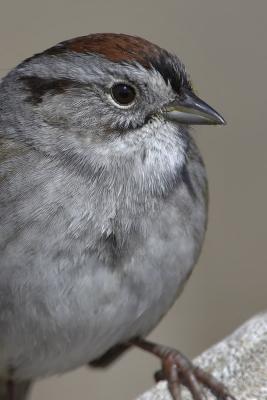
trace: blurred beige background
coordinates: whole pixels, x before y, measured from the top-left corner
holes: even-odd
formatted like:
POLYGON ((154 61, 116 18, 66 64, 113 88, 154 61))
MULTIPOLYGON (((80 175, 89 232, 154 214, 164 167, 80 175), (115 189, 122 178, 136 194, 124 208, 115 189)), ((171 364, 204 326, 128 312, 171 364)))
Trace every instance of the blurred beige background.
MULTIPOLYGON (((137 34, 177 53, 187 65, 198 93, 225 116, 228 123, 226 128, 206 127, 196 128, 195 135, 205 159, 209 176, 211 204, 207 237, 201 258, 193 275, 183 295, 151 336, 155 340, 177 347, 190 356, 194 356, 223 337, 252 315, 267 307, 266 290, 267 282, 267 221, 266 216, 267 194, 267 129, 267 55, 266 51, 267 31, 266 24, 267 0, 227 0, 223 1, 205 0, 137 0, 129 2, 122 0, 0 0, 0 76, 4 74, 21 60, 64 39, 93 32, 110 31, 137 34)), ((159 365, 153 357, 136 349, 127 354, 111 368, 103 372, 97 372, 83 368, 59 378, 53 378, 42 381, 35 386, 32 395, 33 400, 80 399, 100 400, 105 399, 130 400, 153 384, 152 375, 159 365)))

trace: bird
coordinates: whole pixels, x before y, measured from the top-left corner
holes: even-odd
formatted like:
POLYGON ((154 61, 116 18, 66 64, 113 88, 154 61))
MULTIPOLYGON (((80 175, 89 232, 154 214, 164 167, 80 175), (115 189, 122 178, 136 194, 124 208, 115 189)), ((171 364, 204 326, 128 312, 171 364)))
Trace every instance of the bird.
POLYGON ((208 207, 208 187, 205 166, 190 130, 191 125, 224 125, 225 121, 221 115, 198 97, 183 63, 176 55, 140 37, 114 33, 95 33, 62 42, 23 61, 6 75, 0 83, 0 376, 9 400, 16 400, 16 388, 42 377, 58 374, 86 365, 104 367, 129 348, 138 347, 159 357, 162 369, 157 374, 158 379, 166 379, 173 399, 180 399, 181 384, 187 386, 195 400, 204 400, 203 387, 209 389, 217 399, 234 399, 224 385, 206 372, 196 367, 180 351, 146 340, 147 336, 164 316, 181 293, 198 259, 206 232, 208 207))

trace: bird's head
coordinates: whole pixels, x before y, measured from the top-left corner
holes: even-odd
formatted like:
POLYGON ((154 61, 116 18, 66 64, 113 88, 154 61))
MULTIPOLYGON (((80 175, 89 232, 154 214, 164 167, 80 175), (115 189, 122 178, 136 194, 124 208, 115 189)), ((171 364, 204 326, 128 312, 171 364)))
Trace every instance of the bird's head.
POLYGON ((169 134, 169 145, 174 145, 179 134, 186 131, 186 126, 193 124, 223 124, 224 120, 219 114, 195 95, 184 67, 178 57, 143 39, 127 35, 106 33, 108 34, 94 34, 65 41, 49 49, 26 60, 8 74, 1 84, 1 99, 3 113, 13 134, 17 134, 25 140, 50 153, 59 149, 70 153, 74 148, 81 153, 96 147, 105 155, 110 151, 115 152, 136 150, 136 146, 144 148, 148 142, 153 146, 153 138, 158 138, 162 143, 169 134), (9 113, 12 120, 8 119, 9 113))

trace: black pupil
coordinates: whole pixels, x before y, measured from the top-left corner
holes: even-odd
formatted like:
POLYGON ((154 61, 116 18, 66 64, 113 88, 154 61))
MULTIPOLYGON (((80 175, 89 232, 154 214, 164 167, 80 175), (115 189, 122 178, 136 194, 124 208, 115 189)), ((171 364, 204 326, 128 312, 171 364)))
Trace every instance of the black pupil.
POLYGON ((134 88, 129 85, 122 83, 118 83, 120 84, 116 84, 112 87, 111 91, 113 99, 118 103, 122 105, 127 105, 131 103, 132 103, 135 98, 135 92, 134 88))

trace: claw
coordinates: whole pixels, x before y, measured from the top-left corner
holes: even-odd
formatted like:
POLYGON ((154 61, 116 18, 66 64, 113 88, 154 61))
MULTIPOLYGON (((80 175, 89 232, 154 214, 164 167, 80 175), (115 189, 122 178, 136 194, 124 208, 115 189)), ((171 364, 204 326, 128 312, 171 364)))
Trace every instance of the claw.
POLYGON ((186 358, 183 354, 176 350, 141 339, 136 339, 130 342, 131 344, 139 347, 155 355, 161 359, 162 363, 162 370, 156 372, 155 377, 156 381, 166 379, 168 383, 168 388, 174 400, 181 400, 181 384, 183 384, 191 393, 194 400, 205 400, 206 398, 202 386, 209 390, 214 395, 217 400, 236 400, 229 392, 227 388, 218 380, 210 374, 200 368, 193 365, 191 361, 186 358))
POLYGON ((168 387, 170 392, 175 400, 181 400, 181 388, 179 376, 177 368, 178 367, 174 364, 165 366, 163 361, 163 370, 168 382, 168 387))
POLYGON ((164 370, 159 370, 155 372, 154 375, 155 382, 157 383, 161 381, 166 380, 166 377, 163 371, 164 370))
POLYGON ((229 392, 225 385, 217 379, 212 375, 210 374, 198 367, 194 367, 194 371, 195 375, 199 381, 200 382, 212 392, 216 398, 224 400, 236 400, 229 392))

